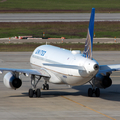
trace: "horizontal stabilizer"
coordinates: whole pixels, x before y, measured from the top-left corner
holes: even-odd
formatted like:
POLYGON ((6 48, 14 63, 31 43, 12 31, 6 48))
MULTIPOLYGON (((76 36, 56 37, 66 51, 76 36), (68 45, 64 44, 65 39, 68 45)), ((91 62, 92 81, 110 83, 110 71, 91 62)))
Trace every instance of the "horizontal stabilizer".
POLYGON ((112 65, 101 65, 99 66, 99 70, 98 75, 99 73, 105 75, 107 74, 105 73, 110 73, 111 75, 112 71, 120 71, 120 64, 114 64, 112 65))

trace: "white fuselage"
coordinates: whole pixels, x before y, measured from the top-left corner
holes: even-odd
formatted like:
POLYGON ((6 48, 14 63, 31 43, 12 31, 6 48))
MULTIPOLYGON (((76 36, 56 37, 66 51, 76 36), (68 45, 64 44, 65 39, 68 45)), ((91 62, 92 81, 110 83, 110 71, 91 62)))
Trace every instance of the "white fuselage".
POLYGON ((77 85, 81 85, 86 83, 92 79, 96 74, 98 72, 98 68, 96 71, 94 68, 95 65, 98 64, 95 60, 93 60, 86 58, 81 54, 77 54, 74 52, 61 48, 50 45, 43 45, 36 48, 31 56, 30 61, 32 67, 36 69, 40 69, 41 68, 45 70, 49 73, 51 77, 49 79, 45 79, 49 82, 51 82, 57 84, 62 84, 77 85))

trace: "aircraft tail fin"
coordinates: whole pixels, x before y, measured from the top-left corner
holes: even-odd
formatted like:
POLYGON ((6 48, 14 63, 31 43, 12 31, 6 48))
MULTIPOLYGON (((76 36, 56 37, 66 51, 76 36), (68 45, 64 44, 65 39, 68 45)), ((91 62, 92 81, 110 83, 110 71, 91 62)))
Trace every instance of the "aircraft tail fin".
POLYGON ((91 13, 91 15, 89 23, 88 31, 86 40, 85 45, 84 52, 83 53, 86 58, 88 58, 92 59, 92 52, 93 44, 93 40, 94 26, 94 22, 95 12, 95 8, 92 8, 91 13))

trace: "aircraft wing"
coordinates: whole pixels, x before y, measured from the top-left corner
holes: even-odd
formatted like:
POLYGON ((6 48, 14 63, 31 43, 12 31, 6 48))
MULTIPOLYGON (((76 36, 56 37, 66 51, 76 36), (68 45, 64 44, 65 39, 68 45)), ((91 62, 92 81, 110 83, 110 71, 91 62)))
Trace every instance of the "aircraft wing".
POLYGON ((117 64, 113 65, 100 65, 99 68, 99 72, 97 72, 103 74, 110 73, 111 75, 112 71, 120 71, 120 64, 117 64))
POLYGON ((50 77, 49 73, 42 69, 37 70, 35 69, 21 69, 7 68, 0 68, 1 73, 4 71, 16 72, 25 74, 29 75, 30 74, 39 76, 46 77, 50 78, 50 77))

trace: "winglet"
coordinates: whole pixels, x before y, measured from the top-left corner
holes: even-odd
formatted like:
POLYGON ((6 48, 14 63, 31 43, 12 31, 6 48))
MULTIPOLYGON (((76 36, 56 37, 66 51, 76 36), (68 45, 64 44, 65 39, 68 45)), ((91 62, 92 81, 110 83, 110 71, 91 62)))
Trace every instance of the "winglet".
POLYGON ((93 38, 94 26, 94 22, 95 12, 95 8, 92 8, 90 20, 88 30, 87 36, 85 44, 85 48, 83 53, 85 57, 92 59, 92 54, 93 42, 93 38))

